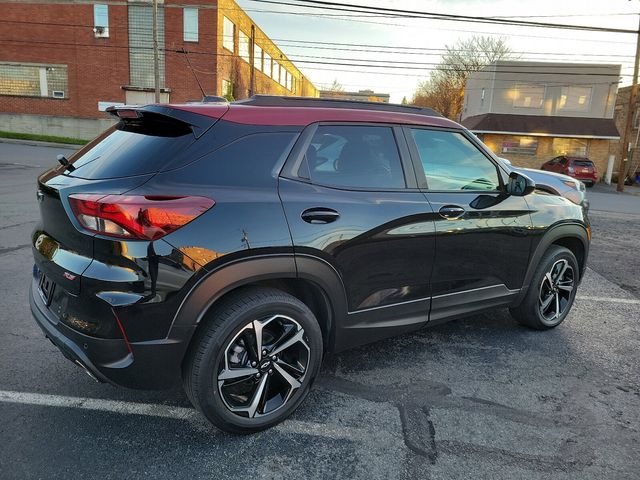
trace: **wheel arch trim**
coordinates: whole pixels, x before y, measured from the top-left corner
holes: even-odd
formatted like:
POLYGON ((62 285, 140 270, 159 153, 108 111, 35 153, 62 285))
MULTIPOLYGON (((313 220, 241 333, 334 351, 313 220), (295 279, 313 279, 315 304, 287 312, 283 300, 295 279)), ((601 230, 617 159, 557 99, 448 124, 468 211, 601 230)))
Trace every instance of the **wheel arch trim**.
POLYGON ((586 225, 579 223, 571 223, 553 226, 546 231, 532 253, 530 259, 525 276, 522 289, 519 297, 518 302, 524 298, 529 287, 534 274, 543 256, 550 246, 559 240, 567 238, 577 239, 581 241, 584 251, 583 265, 579 265, 580 269, 580 281, 585 270, 589 249, 589 236, 586 225))
MULTIPOLYGON (((287 254, 267 254, 237 260, 221 265, 198 281, 185 296, 175 315, 167 337, 171 338, 174 333, 190 327, 192 335, 208 310, 224 295, 243 286, 266 280, 301 279, 314 283, 321 291, 330 308, 328 347, 332 348, 334 341, 335 323, 342 315, 346 315, 346 296, 341 277, 331 264, 315 256, 287 254)), ((184 339, 186 343, 190 343, 191 337, 184 339)))

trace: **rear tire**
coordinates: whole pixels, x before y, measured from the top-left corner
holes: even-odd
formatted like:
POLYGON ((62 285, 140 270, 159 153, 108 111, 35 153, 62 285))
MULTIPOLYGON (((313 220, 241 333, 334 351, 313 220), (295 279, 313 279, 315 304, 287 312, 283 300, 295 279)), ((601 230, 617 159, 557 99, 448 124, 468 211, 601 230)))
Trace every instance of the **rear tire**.
POLYGON ((574 301, 580 273, 576 257, 569 249, 556 245, 552 245, 543 256, 535 272, 528 290, 520 306, 510 309, 511 314, 516 321, 521 324, 537 330, 544 330, 556 327, 563 322, 570 310, 574 301))
POLYGON ((185 390, 194 407, 219 429, 232 433, 247 434, 270 428, 288 417, 303 401, 320 369, 323 349, 322 334, 315 316, 305 304, 293 296, 273 288, 249 287, 230 294, 208 313, 197 333, 183 367, 183 381, 185 390))

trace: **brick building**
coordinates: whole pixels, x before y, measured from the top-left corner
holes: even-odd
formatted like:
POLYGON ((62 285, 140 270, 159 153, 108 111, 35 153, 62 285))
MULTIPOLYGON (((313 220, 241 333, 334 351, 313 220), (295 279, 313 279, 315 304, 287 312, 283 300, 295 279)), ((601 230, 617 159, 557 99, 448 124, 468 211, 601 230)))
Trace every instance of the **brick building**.
POLYGON ((478 135, 495 153, 512 161, 515 166, 538 168, 545 162, 559 155, 587 156, 595 163, 601 177, 606 171, 609 155, 618 153, 612 151, 612 142, 617 142, 619 134, 613 119, 618 84, 620 79, 620 65, 604 64, 582 64, 547 62, 500 61, 471 74, 466 84, 462 118, 462 124, 478 135))
MULTIPOLYGON (((2 130, 90 138, 112 123, 103 111, 106 106, 119 103, 136 104, 154 102, 154 82, 152 19, 151 0, 105 0, 95 3, 84 0, 0 1, 0 122, 2 130)), ((206 94, 241 99, 255 93, 282 95, 318 96, 318 90, 233 0, 167 0, 159 4, 158 18, 161 101, 177 103, 203 98, 198 82, 206 94)))
POLYGON ((336 90, 320 90, 319 95, 322 98, 332 98, 344 100, 363 101, 385 103, 389 103, 390 94, 384 93, 377 93, 372 90, 360 90, 356 92, 351 92, 336 90))

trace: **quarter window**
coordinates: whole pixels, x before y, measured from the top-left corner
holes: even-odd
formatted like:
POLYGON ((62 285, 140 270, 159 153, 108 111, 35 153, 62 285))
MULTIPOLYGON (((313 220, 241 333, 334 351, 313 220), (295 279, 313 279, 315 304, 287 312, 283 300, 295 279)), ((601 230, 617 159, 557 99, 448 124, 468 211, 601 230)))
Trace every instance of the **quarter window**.
POLYGON ((454 191, 477 190, 498 190, 500 185, 498 174, 496 166, 467 139, 461 133, 434 130, 412 129, 412 133, 427 182, 429 190, 454 191))
POLYGON ((390 127, 366 126, 319 126, 306 153, 306 160, 311 181, 322 185, 342 187, 369 188, 405 188, 405 182, 399 154, 393 131, 390 127))

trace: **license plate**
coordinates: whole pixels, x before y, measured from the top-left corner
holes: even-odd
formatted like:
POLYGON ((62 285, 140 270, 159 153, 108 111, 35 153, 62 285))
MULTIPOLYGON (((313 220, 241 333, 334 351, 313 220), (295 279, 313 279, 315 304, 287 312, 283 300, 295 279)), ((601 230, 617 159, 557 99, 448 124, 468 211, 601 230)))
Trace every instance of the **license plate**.
POLYGON ((41 273, 38 288, 38 292, 43 300, 46 306, 50 306, 55 288, 55 283, 49 279, 44 273, 41 273))
POLYGON ((587 168, 583 168, 582 171, 582 173, 589 173, 589 169, 587 168))

